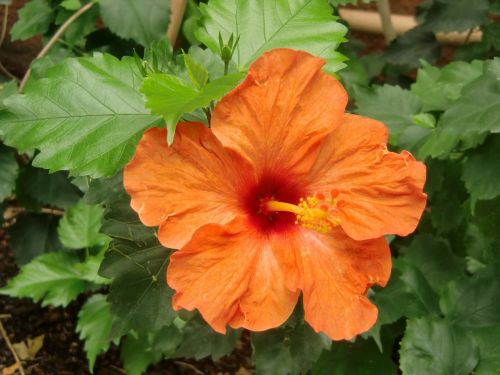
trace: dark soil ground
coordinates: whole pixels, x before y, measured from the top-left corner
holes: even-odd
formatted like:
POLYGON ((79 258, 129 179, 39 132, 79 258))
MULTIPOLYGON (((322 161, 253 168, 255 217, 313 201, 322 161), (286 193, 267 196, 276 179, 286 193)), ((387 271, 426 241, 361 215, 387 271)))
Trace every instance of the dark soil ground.
MULTIPOLYGON (((88 374, 87 364, 82 343, 75 332, 77 314, 81 306, 85 301, 85 296, 72 303, 66 308, 43 308, 27 299, 16 299, 0 296, 0 313, 4 327, 12 344, 42 335, 45 336, 43 346, 34 359, 22 364, 27 375, 80 375, 88 374)), ((214 362, 209 359, 199 361, 187 360, 164 360, 149 370, 147 374, 153 375, 202 374, 238 374, 243 375, 251 373, 250 357, 251 351, 247 333, 245 333, 234 352, 230 355, 214 362)), ((18 269, 14 261, 12 253, 8 247, 8 239, 6 233, 0 229, 0 287, 4 286, 7 280, 17 274, 18 269)), ((94 373, 98 375, 125 375, 119 356, 118 348, 114 347, 106 353, 100 356, 97 360, 94 373)), ((0 336, 0 375, 2 369, 16 363, 3 338, 0 336)))

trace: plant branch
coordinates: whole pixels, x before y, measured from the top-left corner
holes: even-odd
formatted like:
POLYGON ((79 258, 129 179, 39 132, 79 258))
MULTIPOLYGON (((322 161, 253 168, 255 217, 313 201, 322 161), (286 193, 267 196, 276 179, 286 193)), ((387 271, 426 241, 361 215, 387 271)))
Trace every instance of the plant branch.
POLYGON ((5 330, 1 321, 0 319, 0 331, 6 343, 14 358, 17 365, 18 365, 18 369, 21 374, 21 375, 25 375, 25 372, 21 362, 14 348, 13 347, 11 342, 5 330))
POLYGON ((396 38, 396 34, 391 18, 391 11, 390 9, 389 0, 377 0, 377 7, 380 18, 382 23, 382 27, 385 39, 388 45, 392 40, 396 38))
MULTIPOLYGON (((35 59, 38 59, 46 55, 52 47, 58 40, 67 28, 80 16, 91 8, 94 4, 94 2, 90 2, 82 7, 77 11, 69 18, 65 21, 40 52, 35 59)), ((26 84, 28 80, 31 75, 31 69, 28 69, 22 80, 18 90, 19 94, 23 91, 26 84)))
POLYGON ((4 14, 0 36, 0 46, 2 45, 6 35, 8 23, 9 5, 5 5, 4 8, 4 14))
POLYGON ((19 81, 19 78, 15 76, 6 68, 5 67, 0 60, 0 71, 6 75, 8 77, 13 80, 18 81, 19 81))
POLYGON ((187 4, 187 0, 171 0, 171 17, 169 26, 167 32, 167 37, 173 47, 175 43, 182 23, 182 22, 187 4))

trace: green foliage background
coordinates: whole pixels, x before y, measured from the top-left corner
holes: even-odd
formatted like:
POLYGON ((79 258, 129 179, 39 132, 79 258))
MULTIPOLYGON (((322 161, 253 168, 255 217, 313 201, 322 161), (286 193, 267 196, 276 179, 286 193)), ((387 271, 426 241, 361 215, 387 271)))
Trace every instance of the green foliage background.
MULTIPOLYGON (((176 313, 170 308, 172 292, 163 280, 170 253, 158 243, 154 229, 144 227, 129 206, 129 199, 123 190, 120 171, 132 155, 142 133, 151 126, 167 126, 171 143, 178 119, 195 119, 206 123, 212 105, 242 79, 249 64, 263 52, 276 47, 302 49, 326 59, 325 71, 340 78, 351 96, 349 111, 381 120, 389 127, 392 150, 408 149, 428 166, 428 205, 417 232, 406 238, 390 238, 394 267, 388 287, 369 290, 369 296, 379 308, 379 321, 370 331, 350 342, 333 342, 305 325, 300 307, 281 328, 252 335, 253 361, 257 374, 406 374, 500 374, 500 230, 500 49, 499 2, 495 0, 430 0, 419 7, 419 25, 392 42, 383 53, 359 56, 360 44, 336 16, 336 7, 355 1, 299 0, 212 0, 198 4, 190 0, 183 25, 183 51, 173 49, 164 38, 169 21, 169 1, 121 0, 101 0, 70 26, 48 54, 32 63, 32 76, 23 93, 16 94, 17 83, 4 81, 0 87, 0 210, 22 209, 13 222, 6 214, 11 247, 21 270, 0 292, 11 297, 29 297, 45 305, 66 306, 82 293, 92 295, 79 311, 77 328, 92 371, 97 356, 112 345, 119 345, 124 366, 128 374, 142 374, 148 366, 166 357, 219 358, 231 352, 242 331, 230 330, 225 337, 213 332, 196 313, 176 313), (483 32, 482 42, 465 44, 456 49, 452 63, 436 66, 441 47, 434 37, 436 32, 463 31, 478 26, 483 32), (95 28, 98 17, 105 27, 95 28)), ((63 22, 88 2, 81 0, 31 0, 19 13, 19 20, 11 31, 12 40, 24 40, 40 33, 49 38, 63 22)))

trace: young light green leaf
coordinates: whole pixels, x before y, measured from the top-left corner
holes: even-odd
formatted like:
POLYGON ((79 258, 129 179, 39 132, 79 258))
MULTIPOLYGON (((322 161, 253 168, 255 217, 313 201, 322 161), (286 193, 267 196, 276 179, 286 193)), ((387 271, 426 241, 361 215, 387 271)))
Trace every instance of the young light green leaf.
POLYGON ((208 106, 213 100, 217 100, 233 88, 243 77, 243 73, 237 73, 225 76, 210 82, 200 90, 195 88, 187 82, 173 75, 158 73, 148 76, 144 81, 141 90, 146 95, 146 104, 154 113, 162 115, 166 121, 168 132, 168 143, 171 144, 174 138, 175 130, 177 123, 184 113, 188 113, 196 109, 208 106))
POLYGON ((469 375, 478 363, 479 357, 479 352, 477 347, 469 332, 460 327, 451 325, 445 320, 426 318, 421 318, 417 319, 409 319, 406 331, 401 344, 400 354, 401 358, 401 369, 405 375, 440 374, 469 375))
POLYGON ((42 306, 52 305, 55 306, 66 306, 86 289, 87 283, 75 267, 78 262, 76 258, 69 254, 61 252, 52 252, 40 256, 34 259, 28 264, 22 267, 19 274, 9 281, 5 287, 0 290, 0 294, 15 297, 28 297, 32 299, 36 302, 42 301, 42 306))
POLYGON ((43 34, 48 30, 49 26, 53 19, 53 13, 48 0, 31 0, 18 11, 18 20, 11 29, 11 37, 12 41, 28 39, 38 34, 43 34))
POLYGON ((145 109, 142 95, 138 91, 142 78, 132 57, 121 60, 109 55, 97 55, 93 57, 70 59, 49 71, 46 79, 33 82, 26 87, 25 94, 12 96, 6 102, 9 113, 0 113, 0 132, 6 144, 11 145, 21 150, 36 149, 41 150, 33 164, 53 171, 66 169, 75 175, 112 176, 132 157, 136 144, 143 131, 157 121, 158 117, 152 115, 145 109))
POLYGON ((165 38, 170 18, 170 2, 166 0, 149 0, 145 6, 144 0, 100 0, 100 7, 102 16, 105 23, 113 33, 125 39, 132 39, 141 44, 147 46, 153 42, 162 38, 165 38))
POLYGON ((0 203, 7 197, 11 195, 15 187, 17 177, 19 169, 18 164, 14 156, 13 151, 4 145, 0 144, 0 203))
POLYGON ((193 84, 199 89, 203 88, 206 84, 208 80, 208 72, 206 68, 202 65, 197 62, 193 57, 188 54, 183 55, 185 65, 190 79, 193 84))
POLYGON ((473 151, 466 160, 463 166, 463 173, 462 178, 465 183, 466 187, 473 199, 480 199, 485 200, 492 199, 500 195, 500 175, 499 171, 500 161, 500 134, 494 134, 489 137, 483 145, 473 151))
MULTIPOLYGON (((209 80, 214 80, 223 76, 224 74, 224 63, 221 58, 209 49, 203 49, 197 46, 192 46, 189 50, 189 55, 194 59, 199 62, 203 62, 203 66, 207 69, 209 76, 209 80)), ((237 68, 232 60, 228 68, 228 73, 233 73, 237 72, 237 68)))
POLYGON ((84 347, 89 365, 89 369, 92 373, 97 355, 107 350, 110 345, 112 340, 110 335, 113 319, 110 309, 110 305, 106 300, 106 296, 101 294, 95 294, 87 300, 78 314, 78 319, 76 327, 76 331, 79 335, 80 340, 84 340, 84 347))
POLYGON ((325 71, 332 73, 342 68, 345 58, 336 51, 337 47, 344 39, 346 28, 337 22, 328 3, 322 0, 257 0, 253 1, 237 0, 212 0, 207 4, 200 4, 200 10, 203 16, 203 27, 197 30, 195 34, 200 41, 213 51, 219 55, 220 49, 218 36, 220 32, 224 41, 228 40, 231 34, 240 39, 233 58, 240 69, 244 69, 257 58, 265 52, 274 48, 289 48, 307 51, 326 60, 325 71))
POLYGON ((126 333, 133 329, 139 332, 146 331, 155 331, 168 324, 174 319, 175 315, 171 307, 171 300, 172 292, 168 287, 165 280, 165 274, 170 252, 160 245, 153 229, 142 225, 137 216, 130 208, 130 198, 115 202, 107 215, 102 231, 114 238, 99 271, 102 276, 112 279, 110 293, 108 299, 112 306, 112 312, 117 318, 111 334, 118 336, 126 333))
POLYGON ((61 2, 60 6, 65 9, 70 10, 74 10, 72 11, 79 9, 81 6, 80 0, 65 0, 61 2))
POLYGON ((436 120, 434 116, 432 114, 428 113, 418 113, 420 114, 413 115, 412 118, 412 123, 416 125, 426 129, 431 129, 435 128, 436 120))
POLYGON ((59 237, 64 246, 71 249, 76 249, 89 248, 99 244, 103 244, 106 240, 107 236, 99 233, 101 227, 104 214, 104 209, 99 205, 88 205, 83 202, 80 202, 67 210, 60 222, 58 230, 59 237))

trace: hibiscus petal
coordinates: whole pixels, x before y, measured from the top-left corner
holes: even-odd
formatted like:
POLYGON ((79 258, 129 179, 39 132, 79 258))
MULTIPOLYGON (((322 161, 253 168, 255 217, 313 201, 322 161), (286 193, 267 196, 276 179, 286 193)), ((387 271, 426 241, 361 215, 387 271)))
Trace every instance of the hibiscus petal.
POLYGON ((323 235, 312 232, 304 233, 304 243, 302 252, 303 296, 305 319, 317 332, 323 332, 333 340, 350 339, 356 335, 370 329, 377 319, 377 309, 366 296, 367 289, 374 284, 385 285, 390 275, 391 267, 391 259, 389 247, 383 238, 364 241, 357 241, 350 239, 341 229, 337 229, 330 235, 323 235))
POLYGON ((178 126, 174 143, 171 148, 166 145, 166 129, 153 128, 147 131, 140 141, 133 159, 124 169, 124 187, 131 197, 131 206, 139 215, 142 222, 150 227, 160 225, 158 237, 163 245, 170 248, 181 248, 200 226, 210 223, 226 223, 234 218, 239 209, 238 192, 253 175, 247 162, 230 150, 225 150, 209 129, 198 123, 183 123, 178 126))
POLYGON ((342 123, 326 138, 321 146, 321 150, 309 176, 311 182, 307 189, 312 193, 336 191, 340 192, 338 199, 342 202, 339 206, 338 213, 343 230, 353 239, 360 240, 375 238, 388 234, 407 235, 415 230, 426 204, 426 195, 423 191, 426 175, 426 169, 424 164, 415 160, 409 152, 405 151, 399 154, 387 151, 386 145, 388 135, 386 127, 378 121, 354 115, 346 114, 342 123))
POLYGON ((305 52, 286 49, 275 49, 264 54, 252 64, 245 80, 238 87, 222 98, 213 112, 211 124, 214 132, 224 145, 243 155, 252 162, 257 170, 289 170, 293 168, 295 173, 304 172, 310 165, 299 163, 310 158, 311 147, 320 140, 340 123, 347 101, 347 95, 341 84, 334 78, 320 71, 325 61, 305 52))
POLYGON ((260 331, 279 326, 291 315, 298 298, 299 291, 290 291, 285 285, 285 272, 275 253, 274 240, 262 236, 250 229, 246 221, 237 219, 224 226, 209 224, 199 229, 188 244, 171 256, 167 272, 167 282, 176 292, 173 303, 175 309, 199 310, 204 319, 218 332, 224 333, 228 323, 235 327, 242 327, 256 331, 260 331))

